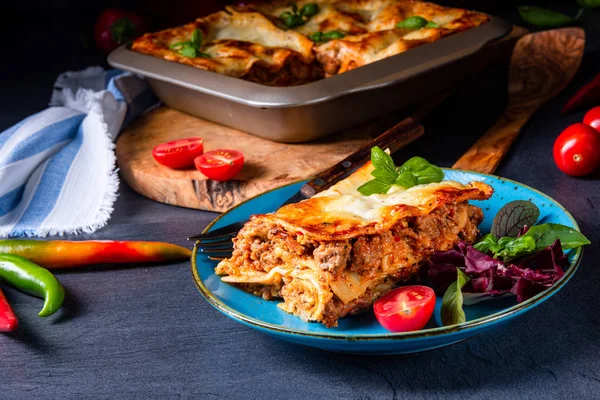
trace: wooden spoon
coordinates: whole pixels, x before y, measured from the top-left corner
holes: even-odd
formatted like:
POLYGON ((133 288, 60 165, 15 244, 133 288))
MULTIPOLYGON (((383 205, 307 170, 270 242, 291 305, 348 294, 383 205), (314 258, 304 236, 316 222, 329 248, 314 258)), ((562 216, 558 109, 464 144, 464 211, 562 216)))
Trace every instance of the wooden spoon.
POLYGON ((579 28, 565 28, 524 35, 517 43, 512 55, 509 73, 509 101, 505 112, 495 124, 454 164, 453 168, 489 173, 494 172, 523 127, 537 110, 545 103, 560 93, 572 79, 579 68, 584 53, 585 37, 584 31, 579 28))

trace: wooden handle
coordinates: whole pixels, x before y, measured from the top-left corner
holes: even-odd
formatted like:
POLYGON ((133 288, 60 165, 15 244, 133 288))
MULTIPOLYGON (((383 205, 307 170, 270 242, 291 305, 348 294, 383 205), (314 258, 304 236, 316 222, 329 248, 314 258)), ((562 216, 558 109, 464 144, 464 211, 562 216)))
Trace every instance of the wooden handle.
POLYGON ((560 93, 572 79, 579 67, 583 54, 585 42, 584 32, 579 28, 563 28, 525 35, 516 44, 511 60, 509 75, 509 104, 505 112, 497 122, 454 164, 453 168, 475 171, 493 174, 523 127, 540 106, 560 93))
POLYGON ((306 198, 310 198, 315 194, 328 188, 337 182, 343 179, 352 172, 359 168, 363 163, 370 159, 371 147, 378 146, 383 149, 387 148, 393 153, 423 135, 425 129, 412 118, 408 117, 397 124, 376 138, 368 142, 356 151, 342 161, 323 172, 319 174, 301 188, 302 195, 306 198))
POLYGON ((451 167, 454 168, 491 174, 495 171, 522 129, 536 109, 528 109, 526 110, 507 110, 494 125, 451 167))

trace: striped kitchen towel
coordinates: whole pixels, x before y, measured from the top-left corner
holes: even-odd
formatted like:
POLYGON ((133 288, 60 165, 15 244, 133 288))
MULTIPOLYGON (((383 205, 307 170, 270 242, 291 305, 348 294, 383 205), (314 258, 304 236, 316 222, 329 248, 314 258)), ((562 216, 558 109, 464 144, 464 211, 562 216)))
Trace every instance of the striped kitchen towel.
POLYGON ((82 71, 64 73, 57 79, 49 108, 29 117, 0 134, 0 237, 42 236, 92 232, 106 224, 111 214, 119 185, 115 162, 114 142, 122 126, 155 104, 157 100, 143 79, 131 74, 118 71, 106 71, 99 67, 91 67, 82 71))

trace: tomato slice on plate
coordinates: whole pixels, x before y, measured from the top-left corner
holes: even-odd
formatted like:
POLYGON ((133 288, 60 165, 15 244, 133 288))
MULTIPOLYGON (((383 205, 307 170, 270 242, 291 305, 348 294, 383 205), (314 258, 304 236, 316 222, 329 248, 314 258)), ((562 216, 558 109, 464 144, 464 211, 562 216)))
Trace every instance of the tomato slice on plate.
POLYGON ((196 158, 194 162, 197 169, 207 177, 210 179, 220 181, 226 181, 236 176, 241 170, 244 164, 244 158, 242 153, 236 150, 224 149, 210 151, 196 158))
POLYGON ((171 168, 176 169, 188 168, 194 165, 194 159, 203 153, 204 148, 203 143, 203 139, 199 137, 191 137, 160 144, 155 147, 152 152, 153 156, 158 163, 171 168))
POLYGON ((433 289, 425 286, 414 285, 412 286, 406 286, 395 289, 382 297, 374 303, 374 310, 376 318, 383 327, 393 332, 406 332, 420 330, 425 326, 431 317, 434 311, 436 298, 433 289))

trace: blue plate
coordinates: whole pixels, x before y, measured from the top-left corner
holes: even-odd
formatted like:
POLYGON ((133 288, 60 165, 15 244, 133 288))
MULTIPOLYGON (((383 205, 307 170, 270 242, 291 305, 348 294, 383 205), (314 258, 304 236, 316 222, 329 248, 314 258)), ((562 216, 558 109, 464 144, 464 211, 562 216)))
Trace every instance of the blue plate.
MULTIPOLYGON (((512 297, 481 302, 464 308, 468 322, 451 326, 442 326, 440 322, 440 299, 438 299, 434 316, 425 329, 407 333, 390 333, 380 326, 371 312, 340 319, 338 328, 327 328, 319 323, 307 323, 292 315, 286 313, 276 307, 277 301, 267 301, 222 282, 214 273, 215 262, 195 253, 192 257, 192 273, 200 293, 210 304, 227 316, 248 326, 287 341, 337 352, 372 354, 401 354, 418 352, 453 344, 502 325, 539 305, 559 291, 575 273, 581 260, 582 248, 569 253, 570 266, 565 274, 555 285, 536 296, 520 304, 512 297)), ((457 170, 445 170, 446 179, 467 183, 475 180, 484 182, 494 187, 495 193, 490 200, 472 202, 483 209, 484 219, 480 227, 482 232, 488 232, 494 217, 499 209, 509 201, 521 199, 534 202, 541 211, 540 223, 549 222, 558 223, 579 229, 573 217, 556 201, 536 190, 516 182, 494 176, 457 170)), ((212 230, 234 222, 247 219, 251 214, 272 212, 299 189, 304 181, 271 191, 240 204, 214 221, 207 229, 212 230)))

